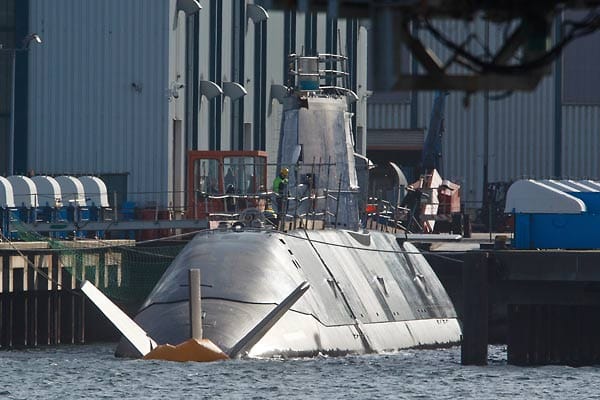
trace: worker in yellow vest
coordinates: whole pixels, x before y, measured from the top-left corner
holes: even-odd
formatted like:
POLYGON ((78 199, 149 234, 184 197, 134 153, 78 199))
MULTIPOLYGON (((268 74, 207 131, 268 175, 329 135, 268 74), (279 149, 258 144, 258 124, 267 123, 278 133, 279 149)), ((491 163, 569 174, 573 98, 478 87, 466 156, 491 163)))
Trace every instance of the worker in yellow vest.
POLYGON ((278 176, 274 179, 273 186, 273 191, 276 196, 277 208, 277 212, 282 213, 283 196, 287 194, 288 179, 288 175, 289 171, 288 168, 282 167, 278 176))

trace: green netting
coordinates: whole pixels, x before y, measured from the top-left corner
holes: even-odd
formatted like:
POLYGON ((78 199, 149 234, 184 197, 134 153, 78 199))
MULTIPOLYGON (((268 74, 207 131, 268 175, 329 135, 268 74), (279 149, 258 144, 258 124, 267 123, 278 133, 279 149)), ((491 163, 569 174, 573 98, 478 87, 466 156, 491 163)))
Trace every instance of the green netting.
MULTIPOLYGON (((58 276, 50 276, 48 280, 55 281, 67 288, 78 287, 81 281, 85 279, 93 283, 105 294, 118 304, 132 311, 139 307, 170 264, 186 243, 168 244, 160 240, 141 246, 132 241, 124 240, 65 240, 44 236, 34 232, 28 231, 18 223, 10 223, 20 242, 47 242, 48 253, 57 256, 60 272, 58 276)), ((39 272, 49 273, 47 266, 33 266, 39 272)))

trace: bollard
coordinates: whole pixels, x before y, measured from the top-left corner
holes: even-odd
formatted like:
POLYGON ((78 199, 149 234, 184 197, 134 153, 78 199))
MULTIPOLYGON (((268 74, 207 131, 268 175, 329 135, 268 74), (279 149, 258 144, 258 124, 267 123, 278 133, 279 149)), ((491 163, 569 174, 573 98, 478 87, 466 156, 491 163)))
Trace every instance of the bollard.
POLYGON ((203 336, 202 329, 202 318, 201 295, 201 273, 200 269, 189 269, 189 302, 190 324, 190 335, 192 339, 201 340, 203 336))

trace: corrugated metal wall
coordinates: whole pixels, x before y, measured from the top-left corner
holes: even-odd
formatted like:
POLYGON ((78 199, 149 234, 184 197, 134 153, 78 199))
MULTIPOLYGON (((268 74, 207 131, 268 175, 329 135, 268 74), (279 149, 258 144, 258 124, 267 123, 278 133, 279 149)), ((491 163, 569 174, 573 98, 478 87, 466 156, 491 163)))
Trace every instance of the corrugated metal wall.
MULTIPOLYGON (((119 173, 128 174, 128 190, 131 195, 140 192, 166 192, 171 165, 167 149, 171 150, 169 116, 181 115, 173 105, 180 101, 171 96, 170 90, 175 79, 174 73, 185 74, 184 67, 179 70, 169 63, 178 63, 173 51, 171 32, 175 29, 173 15, 174 0, 165 0, 149 2, 142 0, 57 0, 50 2, 43 0, 31 0, 30 27, 43 37, 44 44, 30 56, 30 123, 28 156, 30 167, 39 173, 62 174, 86 174, 119 173)), ((165 199, 152 193, 140 198, 146 201, 156 200, 165 204, 165 199)), ((178 28, 185 28, 185 21, 180 18, 178 28)))
MULTIPOLYGON (((465 93, 453 92, 447 97, 445 127, 446 132, 443 141, 443 176, 463 184, 463 197, 468 207, 479 208, 483 199, 484 167, 487 154, 488 182, 510 181, 524 177, 543 178, 552 177, 554 172, 554 148, 557 118, 555 114, 557 89, 555 76, 551 74, 543 80, 534 92, 516 92, 500 100, 492 100, 499 93, 494 93, 486 99, 484 92, 468 96, 468 107, 464 107, 465 93), (486 136, 488 141, 487 153, 485 149, 486 136)), ((600 178, 600 162, 597 156, 600 151, 600 106, 562 105, 562 144, 562 172, 564 177, 592 177, 596 179, 600 178)), ((381 96, 374 95, 368 104, 368 129, 427 128, 434 94, 420 92, 415 104, 381 100, 381 96), (411 126, 411 113, 416 109, 418 117, 416 126, 411 126)), ((442 22, 435 25, 451 38, 458 41, 466 32, 464 24, 455 22, 442 22)), ((489 44, 492 49, 500 43, 503 33, 497 26, 489 25, 489 44)), ((427 38, 427 34, 421 34, 427 43, 443 61, 448 54, 437 42, 427 38)), ((473 26, 473 31, 484 39, 486 26, 482 21, 473 26)), ((473 51, 478 45, 472 44, 473 51)))
MULTIPOLYGON (((0 100, 0 133, 0 162, 0 173, 6 173, 10 170, 8 165, 9 159, 8 152, 3 149, 8 149, 9 145, 11 109, 11 103, 12 79, 12 54, 9 52, 0 52, 0 100)), ((14 48, 15 42, 15 0, 0 2, 0 43, 6 48, 14 48)))
POLYGON ((600 106, 583 105, 577 106, 566 105, 562 107, 562 127, 563 149, 562 159, 563 169, 563 176, 576 179, 587 178, 598 180, 600 176, 600 106))

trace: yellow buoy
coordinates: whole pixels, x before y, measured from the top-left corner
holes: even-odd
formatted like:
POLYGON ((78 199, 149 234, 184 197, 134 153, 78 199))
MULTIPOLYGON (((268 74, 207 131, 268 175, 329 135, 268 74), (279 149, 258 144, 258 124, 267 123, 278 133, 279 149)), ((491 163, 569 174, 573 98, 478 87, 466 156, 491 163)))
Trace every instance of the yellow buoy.
POLYGON ((184 362, 190 361, 203 362, 222 360, 229 358, 221 349, 208 339, 190 339, 176 346, 168 344, 158 346, 143 357, 145 359, 149 359, 184 362))

